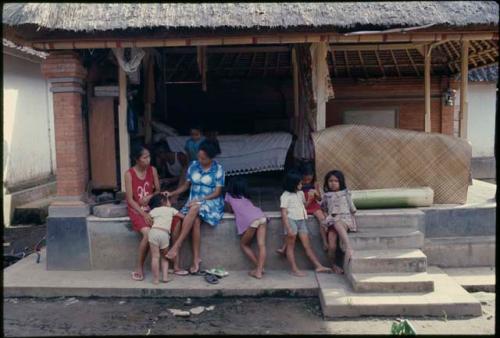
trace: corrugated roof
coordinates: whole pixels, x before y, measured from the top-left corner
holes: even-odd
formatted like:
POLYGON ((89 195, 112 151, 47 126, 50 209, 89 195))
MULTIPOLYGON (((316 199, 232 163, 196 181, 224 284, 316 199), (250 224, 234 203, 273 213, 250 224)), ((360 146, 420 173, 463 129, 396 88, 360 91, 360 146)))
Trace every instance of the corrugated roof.
POLYGON ((498 25, 498 4, 494 1, 409 1, 407 2, 357 2, 327 3, 218 3, 189 4, 185 3, 167 4, 142 4, 124 3, 116 4, 56 3, 25 3, 5 4, 3 11, 3 23, 12 26, 24 24, 34 24, 45 28, 72 31, 99 31, 132 28, 160 27, 171 28, 218 28, 222 27, 241 28, 253 28, 266 27, 270 28, 313 27, 327 26, 349 28, 366 26, 407 27, 432 24, 456 26, 479 25, 498 25))

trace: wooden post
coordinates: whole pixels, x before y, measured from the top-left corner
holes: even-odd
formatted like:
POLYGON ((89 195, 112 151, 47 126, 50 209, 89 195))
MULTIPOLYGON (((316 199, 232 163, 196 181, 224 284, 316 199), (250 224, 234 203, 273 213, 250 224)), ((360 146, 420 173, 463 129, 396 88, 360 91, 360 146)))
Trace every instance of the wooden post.
POLYGON ((312 61, 315 63, 315 67, 312 68, 316 70, 316 76, 312 78, 317 82, 312 84, 316 89, 316 101, 317 105, 316 118, 316 131, 319 131, 325 129, 326 125, 326 77, 328 73, 326 57, 327 55, 327 47, 326 43, 315 43, 316 47, 316 52, 312 61))
POLYGON ((462 41, 461 58, 461 75, 460 98, 460 108, 459 131, 459 136, 464 139, 467 139, 467 135, 468 127, 467 129, 468 119, 468 101, 467 97, 468 91, 468 55, 469 41, 462 41))
POLYGON ((297 126, 299 115, 299 86, 297 56, 295 47, 293 48, 292 49, 292 60, 293 82, 293 92, 294 114, 294 130, 297 130, 297 126))
POLYGON ((207 47, 205 46, 197 46, 197 58, 198 68, 202 79, 201 84, 202 82, 202 89, 205 93, 207 90, 207 80, 206 76, 207 68, 207 47))
POLYGON ((127 126, 127 80, 125 71, 118 65, 119 77, 119 114, 118 118, 119 122, 119 138, 120 160, 121 184, 121 191, 125 191, 125 174, 126 170, 130 167, 129 154, 129 136, 127 126))
POLYGON ((425 132, 431 132, 431 102, 430 98, 431 84, 431 75, 430 71, 431 65, 431 54, 430 47, 427 45, 424 50, 425 55, 424 76, 424 85, 425 105, 425 109, 424 128, 425 132))

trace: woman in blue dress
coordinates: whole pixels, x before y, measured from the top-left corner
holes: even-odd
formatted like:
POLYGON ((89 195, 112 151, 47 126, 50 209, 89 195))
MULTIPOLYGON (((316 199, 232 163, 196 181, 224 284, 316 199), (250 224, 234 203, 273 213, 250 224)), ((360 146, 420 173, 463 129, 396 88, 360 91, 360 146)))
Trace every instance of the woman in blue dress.
POLYGON ((175 196, 180 194, 190 188, 190 194, 185 206, 179 211, 185 215, 179 235, 166 255, 167 259, 175 259, 183 242, 192 228, 192 239, 193 261, 190 270, 191 275, 199 272, 199 266, 201 261, 200 254, 200 226, 202 221, 207 223, 212 226, 218 225, 223 216, 224 204, 222 193, 222 189, 224 185, 225 175, 223 167, 213 159, 218 153, 218 149, 215 143, 210 140, 205 140, 200 145, 197 156, 198 160, 192 161, 187 171, 186 180, 182 185, 172 192, 167 192, 168 196, 175 196))

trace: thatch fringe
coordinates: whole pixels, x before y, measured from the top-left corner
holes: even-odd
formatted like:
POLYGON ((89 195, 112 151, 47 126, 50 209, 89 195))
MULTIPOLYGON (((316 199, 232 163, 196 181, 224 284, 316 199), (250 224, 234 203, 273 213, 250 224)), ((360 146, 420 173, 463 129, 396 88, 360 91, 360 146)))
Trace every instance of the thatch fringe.
POLYGON ((372 26, 387 27, 408 27, 432 24, 458 26, 477 25, 498 25, 498 4, 494 1, 422 1, 420 2, 369 2, 327 3, 267 3, 173 4, 133 4, 129 3, 113 4, 57 3, 25 3, 5 4, 3 11, 3 23, 12 26, 24 24, 32 24, 51 29, 59 29, 71 31, 99 31, 132 28, 161 27, 170 28, 216 28, 221 27, 244 28, 268 28, 317 27, 324 26, 348 28, 372 26))

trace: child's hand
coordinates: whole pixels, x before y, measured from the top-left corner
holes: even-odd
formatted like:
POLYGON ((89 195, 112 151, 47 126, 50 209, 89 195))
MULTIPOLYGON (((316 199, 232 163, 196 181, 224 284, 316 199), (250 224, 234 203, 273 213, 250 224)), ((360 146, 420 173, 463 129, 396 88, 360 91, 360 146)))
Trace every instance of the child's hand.
POLYGON ((143 212, 143 217, 145 221, 148 226, 152 226, 153 224, 153 218, 148 214, 149 213, 143 212))

